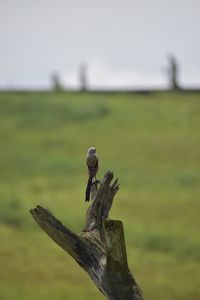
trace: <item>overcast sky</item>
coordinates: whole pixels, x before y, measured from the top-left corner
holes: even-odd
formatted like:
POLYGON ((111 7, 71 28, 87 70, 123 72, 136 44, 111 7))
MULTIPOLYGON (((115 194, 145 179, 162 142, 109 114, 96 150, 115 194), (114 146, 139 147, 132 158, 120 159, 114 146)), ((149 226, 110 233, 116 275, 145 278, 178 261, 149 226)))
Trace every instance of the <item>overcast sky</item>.
POLYGON ((194 0, 108 0, 0 0, 0 86, 37 87, 48 87, 50 82, 50 73, 58 71, 65 85, 71 87, 78 87, 78 67, 83 62, 88 63, 88 78, 90 87, 131 87, 156 86, 163 87, 167 86, 167 54, 172 52, 179 62, 180 72, 180 81, 183 85, 192 86, 200 85, 200 0, 194 0))

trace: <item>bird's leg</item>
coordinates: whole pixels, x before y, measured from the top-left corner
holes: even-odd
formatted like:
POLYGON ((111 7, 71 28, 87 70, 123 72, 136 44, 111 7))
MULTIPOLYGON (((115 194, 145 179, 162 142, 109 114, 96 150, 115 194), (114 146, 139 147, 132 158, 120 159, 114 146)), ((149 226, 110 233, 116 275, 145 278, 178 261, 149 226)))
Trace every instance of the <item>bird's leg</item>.
POLYGON ((95 176, 95 182, 98 184, 102 183, 101 182, 101 180, 98 180, 95 176))

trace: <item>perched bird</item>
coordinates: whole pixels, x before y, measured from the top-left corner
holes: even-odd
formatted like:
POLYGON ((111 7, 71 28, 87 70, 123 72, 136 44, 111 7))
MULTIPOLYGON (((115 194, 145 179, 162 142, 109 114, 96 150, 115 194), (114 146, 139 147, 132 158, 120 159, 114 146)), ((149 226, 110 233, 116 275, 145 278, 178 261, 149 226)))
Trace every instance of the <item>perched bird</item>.
POLYGON ((96 152, 96 148, 92 147, 91 146, 88 150, 86 158, 86 162, 88 169, 88 174, 89 176, 87 185, 85 195, 85 201, 89 201, 90 199, 90 193, 92 184, 94 179, 96 180, 96 176, 98 169, 98 157, 96 152))

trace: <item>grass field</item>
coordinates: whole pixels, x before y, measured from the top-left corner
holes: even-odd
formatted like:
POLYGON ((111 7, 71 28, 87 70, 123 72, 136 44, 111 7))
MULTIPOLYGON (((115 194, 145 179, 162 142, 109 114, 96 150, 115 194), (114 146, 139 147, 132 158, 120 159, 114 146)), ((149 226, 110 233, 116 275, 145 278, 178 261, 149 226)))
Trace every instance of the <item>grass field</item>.
POLYGON ((105 299, 97 290, 86 273, 62 250, 48 238, 32 219, 28 211, 38 204, 47 207, 67 226, 76 232, 80 231, 84 223, 85 211, 88 206, 84 201, 84 191, 87 179, 85 163, 85 154, 89 146, 96 146, 100 159, 100 177, 110 168, 119 179, 121 186, 110 213, 113 219, 120 219, 124 222, 129 265, 144 292, 145 299, 156 300, 200 300, 200 117, 200 94, 157 93, 149 95, 58 93, 2 93, 0 98, 0 299, 5 300, 65 300, 105 299))

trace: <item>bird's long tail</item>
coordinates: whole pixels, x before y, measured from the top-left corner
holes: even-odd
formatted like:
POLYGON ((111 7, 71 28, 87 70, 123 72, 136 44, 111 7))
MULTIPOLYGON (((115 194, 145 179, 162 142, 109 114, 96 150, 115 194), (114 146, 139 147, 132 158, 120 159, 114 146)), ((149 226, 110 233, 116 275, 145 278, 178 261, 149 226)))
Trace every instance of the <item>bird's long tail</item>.
POLYGON ((86 189, 85 196, 85 201, 89 201, 90 199, 90 194, 92 183, 92 177, 89 177, 86 189))

